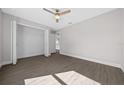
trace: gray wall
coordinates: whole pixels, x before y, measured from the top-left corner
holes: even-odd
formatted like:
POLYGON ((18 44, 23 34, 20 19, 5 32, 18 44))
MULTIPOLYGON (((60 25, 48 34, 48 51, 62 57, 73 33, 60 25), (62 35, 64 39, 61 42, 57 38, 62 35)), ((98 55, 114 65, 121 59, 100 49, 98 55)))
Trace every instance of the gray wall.
POLYGON ((3 65, 6 64, 12 63, 11 58, 11 23, 12 17, 8 15, 4 14, 3 15, 3 35, 2 33, 3 37, 3 41, 2 46, 3 44, 3 50, 2 48, 3 52, 3 57, 2 55, 3 61, 3 65))
POLYGON ((121 13, 123 14, 121 14, 122 26, 121 24, 122 28, 121 38, 122 42, 121 40, 122 53, 122 68, 124 72, 124 9, 121 9, 121 13))
POLYGON ((32 57, 30 56, 43 55, 44 53, 44 31, 37 29, 32 28, 20 25, 18 25, 17 28, 17 58, 32 57))
POLYGON ((2 64, 2 13, 0 8, 0 67, 2 64))
POLYGON ((84 21, 78 24, 73 25, 60 31, 61 35, 60 44, 60 51, 61 53, 66 55, 73 56, 85 59, 91 60, 102 63, 102 64, 106 64, 115 66, 120 67, 120 64, 123 64, 122 58, 122 54, 121 37, 122 30, 121 27, 122 23, 121 22, 122 18, 121 17, 121 10, 118 9, 111 12, 95 17, 84 21))

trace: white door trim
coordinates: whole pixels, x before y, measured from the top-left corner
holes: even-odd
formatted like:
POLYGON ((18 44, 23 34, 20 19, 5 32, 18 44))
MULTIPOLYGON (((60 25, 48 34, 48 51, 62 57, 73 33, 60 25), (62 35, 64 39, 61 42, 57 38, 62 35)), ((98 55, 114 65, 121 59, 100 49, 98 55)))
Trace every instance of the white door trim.
POLYGON ((13 64, 16 64, 17 60, 16 47, 16 27, 17 25, 15 20, 11 22, 11 37, 12 35, 11 42, 11 48, 12 46, 11 51, 11 59, 13 64))
POLYGON ((44 55, 47 57, 51 55, 50 53, 49 46, 49 30, 46 30, 44 33, 44 55))

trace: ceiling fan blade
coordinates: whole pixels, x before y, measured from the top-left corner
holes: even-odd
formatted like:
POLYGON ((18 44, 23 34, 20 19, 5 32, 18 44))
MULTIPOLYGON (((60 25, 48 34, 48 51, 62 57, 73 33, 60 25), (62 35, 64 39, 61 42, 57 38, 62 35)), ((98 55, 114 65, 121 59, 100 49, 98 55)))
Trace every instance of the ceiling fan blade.
POLYGON ((55 11, 55 12, 59 12, 59 8, 53 8, 51 9, 55 11))
POLYGON ((65 11, 58 14, 63 15, 71 12, 71 10, 69 10, 65 11))
POLYGON ((56 14, 55 13, 45 8, 42 9, 52 14, 56 14))

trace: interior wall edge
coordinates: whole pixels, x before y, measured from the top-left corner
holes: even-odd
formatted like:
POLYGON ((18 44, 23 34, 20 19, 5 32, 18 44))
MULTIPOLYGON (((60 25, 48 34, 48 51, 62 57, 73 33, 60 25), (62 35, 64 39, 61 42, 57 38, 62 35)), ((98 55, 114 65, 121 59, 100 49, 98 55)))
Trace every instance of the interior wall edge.
POLYGON ((80 56, 75 55, 70 53, 67 53, 60 51, 60 54, 72 57, 81 59, 86 60, 93 62, 102 64, 111 66, 119 68, 124 72, 124 67, 122 70, 122 65, 120 64, 109 62, 105 61, 107 62, 96 59, 86 57, 80 56))

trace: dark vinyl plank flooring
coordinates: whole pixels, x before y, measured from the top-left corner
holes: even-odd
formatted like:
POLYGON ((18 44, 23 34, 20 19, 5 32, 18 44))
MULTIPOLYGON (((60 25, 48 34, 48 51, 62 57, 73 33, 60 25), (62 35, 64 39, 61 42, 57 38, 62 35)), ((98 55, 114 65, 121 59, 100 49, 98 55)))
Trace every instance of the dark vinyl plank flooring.
POLYGON ((16 65, 9 65, 3 66, 0 70, 0 84, 3 85, 23 85, 24 83, 24 79, 32 78, 42 76, 49 75, 53 75, 54 77, 54 74, 64 72, 71 71, 75 71, 87 77, 100 83, 104 85, 124 85, 124 74, 121 70, 121 69, 110 66, 105 65, 88 61, 66 56, 58 54, 53 54, 53 55, 47 58, 43 56, 37 56, 28 58, 20 59, 18 61, 16 65))

